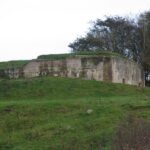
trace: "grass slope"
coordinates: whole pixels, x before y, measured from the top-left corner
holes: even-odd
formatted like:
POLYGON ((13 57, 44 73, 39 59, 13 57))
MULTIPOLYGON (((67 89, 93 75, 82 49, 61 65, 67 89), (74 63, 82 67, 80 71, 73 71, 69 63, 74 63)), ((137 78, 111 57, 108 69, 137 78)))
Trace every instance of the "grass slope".
POLYGON ((26 60, 17 60, 15 61, 10 61, 4 62, 0 62, 0 69, 4 69, 13 68, 19 68, 28 63, 30 61, 26 60))
POLYGON ((130 114, 134 114, 136 117, 150 120, 150 88, 140 89, 137 87, 119 84, 115 84, 93 81, 88 81, 77 79, 73 79, 50 77, 45 77, 43 78, 11 80, 1 80, 0 83, 0 149, 3 150, 56 150, 86 150, 91 149, 96 150, 101 149, 106 150, 110 150, 115 133, 120 123, 130 114))
POLYGON ((106 51, 98 50, 100 51, 94 51, 96 52, 90 51, 83 51, 71 53, 61 54, 55 54, 41 55, 36 58, 38 59, 40 59, 45 60, 43 59, 50 60, 56 60, 65 59, 69 57, 84 56, 116 56, 124 58, 122 57, 124 56, 122 56, 118 53, 106 51))

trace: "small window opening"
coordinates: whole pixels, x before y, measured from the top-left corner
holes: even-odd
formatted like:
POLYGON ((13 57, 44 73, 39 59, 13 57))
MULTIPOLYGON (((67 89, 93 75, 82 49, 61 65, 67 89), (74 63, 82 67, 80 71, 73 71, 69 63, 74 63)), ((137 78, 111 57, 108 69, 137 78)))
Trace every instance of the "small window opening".
POLYGON ((124 85, 125 83, 125 79, 123 77, 122 82, 124 85))

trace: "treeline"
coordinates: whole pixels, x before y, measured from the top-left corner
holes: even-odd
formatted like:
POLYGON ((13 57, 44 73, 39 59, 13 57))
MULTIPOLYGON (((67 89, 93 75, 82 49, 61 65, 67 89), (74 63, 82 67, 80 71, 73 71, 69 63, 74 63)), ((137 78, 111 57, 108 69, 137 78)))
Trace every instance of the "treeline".
POLYGON ((91 51, 91 52, 100 51, 107 51, 116 52, 137 62, 138 63, 142 64, 145 70, 145 77, 146 85, 150 85, 150 79, 149 81, 150 71, 150 11, 148 11, 141 14, 135 19, 127 17, 113 16, 108 17, 107 16, 105 20, 98 19, 94 22, 93 22, 91 27, 86 35, 87 36, 77 38, 74 42, 70 43, 69 46, 72 50, 72 52, 91 51))

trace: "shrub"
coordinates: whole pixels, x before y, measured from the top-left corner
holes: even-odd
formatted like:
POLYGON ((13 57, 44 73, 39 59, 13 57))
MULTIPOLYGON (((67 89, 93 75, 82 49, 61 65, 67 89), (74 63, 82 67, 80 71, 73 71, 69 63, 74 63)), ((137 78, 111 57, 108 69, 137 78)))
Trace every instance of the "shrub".
POLYGON ((113 150, 149 150, 150 146, 150 122, 143 119, 132 117, 134 116, 129 116, 129 117, 126 122, 122 123, 119 127, 114 140, 113 146, 113 150))

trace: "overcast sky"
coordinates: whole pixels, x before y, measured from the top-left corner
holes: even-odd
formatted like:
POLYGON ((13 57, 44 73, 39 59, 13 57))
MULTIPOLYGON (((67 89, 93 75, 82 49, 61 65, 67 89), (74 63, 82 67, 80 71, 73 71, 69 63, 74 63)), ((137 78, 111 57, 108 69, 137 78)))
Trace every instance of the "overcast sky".
POLYGON ((87 32, 90 25, 89 22, 98 18, 104 18, 105 15, 132 15, 138 14, 144 11, 149 10, 150 6, 150 0, 0 0, 0 61, 12 60, 21 59, 31 59, 36 57, 41 54, 64 53, 69 52, 68 44, 87 32))

